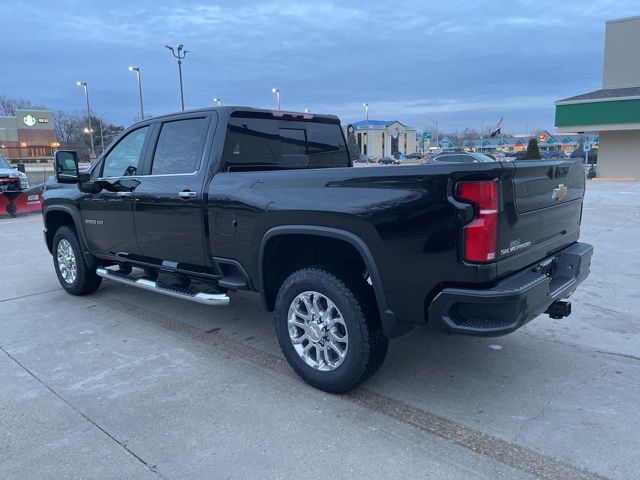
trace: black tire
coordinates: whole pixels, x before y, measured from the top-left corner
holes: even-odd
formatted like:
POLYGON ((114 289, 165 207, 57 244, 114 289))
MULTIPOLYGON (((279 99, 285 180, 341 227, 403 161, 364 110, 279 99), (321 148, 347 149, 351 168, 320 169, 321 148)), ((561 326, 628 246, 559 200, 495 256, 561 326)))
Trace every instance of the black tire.
POLYGON ((87 266, 78 237, 74 229, 66 226, 62 226, 56 231, 53 242, 53 257, 54 267, 60 283, 67 292, 73 295, 84 295, 89 294, 97 290, 101 284, 102 278, 96 275, 95 269, 91 269, 87 266), (75 258, 75 278, 70 282, 65 279, 61 270, 58 259, 58 252, 59 244, 63 241, 68 242, 75 258))
POLYGON ((290 275, 283 283, 278 293, 275 305, 275 320, 277 337, 284 356, 297 375, 310 385, 331 393, 346 393, 373 375, 383 363, 389 342, 382 332, 374 295, 370 286, 357 274, 332 268, 319 267, 301 269, 290 275), (315 291, 325 296, 333 302, 340 312, 345 323, 349 341, 347 352, 341 364, 331 371, 320 371, 309 366, 296 351, 289 334, 288 317, 289 307, 297 296, 305 291, 315 291))

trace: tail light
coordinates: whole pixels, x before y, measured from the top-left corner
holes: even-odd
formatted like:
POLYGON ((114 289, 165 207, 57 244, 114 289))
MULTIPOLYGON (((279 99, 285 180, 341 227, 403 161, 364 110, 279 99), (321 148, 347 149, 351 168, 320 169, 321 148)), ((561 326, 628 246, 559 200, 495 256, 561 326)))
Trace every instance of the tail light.
POLYGON ((471 181, 458 183, 458 197, 462 200, 472 203, 475 207, 475 215, 473 220, 463 228, 464 257, 468 262, 481 263, 490 262, 496 260, 498 216, 498 186, 497 181, 471 181))

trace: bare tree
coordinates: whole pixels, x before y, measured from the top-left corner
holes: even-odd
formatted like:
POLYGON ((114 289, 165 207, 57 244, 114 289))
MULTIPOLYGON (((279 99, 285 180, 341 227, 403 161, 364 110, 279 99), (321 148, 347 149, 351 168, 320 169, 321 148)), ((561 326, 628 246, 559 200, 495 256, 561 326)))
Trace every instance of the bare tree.
POLYGON ((56 136, 59 142, 64 145, 70 145, 81 136, 83 119, 79 114, 62 111, 57 111, 54 116, 54 121, 56 136))
POLYGON ((31 101, 23 99, 9 98, 5 96, 0 96, 0 116, 13 116, 16 114, 16 110, 21 109, 25 109, 46 110, 46 107, 44 105, 34 104, 31 101))

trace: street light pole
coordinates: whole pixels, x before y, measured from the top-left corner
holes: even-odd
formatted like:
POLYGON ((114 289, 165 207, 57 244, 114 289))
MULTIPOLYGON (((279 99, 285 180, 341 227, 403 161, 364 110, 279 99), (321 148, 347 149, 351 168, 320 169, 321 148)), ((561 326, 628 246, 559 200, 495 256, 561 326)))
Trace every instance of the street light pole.
POLYGON ((365 127, 366 128, 365 135, 365 141, 363 141, 363 155, 365 155, 369 156, 370 152, 369 145, 369 120, 368 107, 368 103, 363 103, 363 107, 365 108, 365 116, 366 120, 365 127))
POLYGON ((272 92, 275 93, 276 97, 276 109, 279 110, 280 110, 280 104, 281 106, 280 99, 280 89, 278 88, 272 88, 272 92))
POLYGON ((185 45, 181 44, 175 49, 169 45, 165 45, 166 48, 170 50, 173 56, 177 59, 179 74, 180 89, 181 105, 181 110, 184 111, 183 81, 182 76, 182 71, 181 64, 182 66, 182 61, 186 56, 186 55, 190 51, 184 50, 184 46, 185 45))
POLYGON ((104 151, 104 145, 103 126, 102 117, 99 117, 100 136, 101 142, 101 155, 104 151))
POLYGON ((133 71, 136 73, 137 79, 139 97, 140 107, 140 120, 144 120, 144 115, 143 100, 141 82, 141 72, 139 67, 129 66, 129 71, 133 71))
POLYGON ((219 98, 214 98, 213 101, 217 103, 217 106, 221 106, 221 101, 223 101, 219 98))
POLYGON ((88 128, 90 136, 90 142, 91 160, 95 159, 95 155, 94 142, 92 130, 91 119, 91 115, 89 98, 88 87, 87 82, 83 82, 77 81, 76 84, 83 87, 84 89, 87 110, 88 128))

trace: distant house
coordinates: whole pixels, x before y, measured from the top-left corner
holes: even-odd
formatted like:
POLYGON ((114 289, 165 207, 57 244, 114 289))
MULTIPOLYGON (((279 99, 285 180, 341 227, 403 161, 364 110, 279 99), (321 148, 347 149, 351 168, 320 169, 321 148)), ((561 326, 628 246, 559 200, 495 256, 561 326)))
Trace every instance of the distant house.
POLYGON ((355 130, 356 139, 359 147, 362 154, 373 157, 382 157, 413 153, 418 152, 418 144, 416 141, 416 129, 412 127, 407 126, 396 120, 391 121, 377 120, 362 120, 352 124, 355 130))

